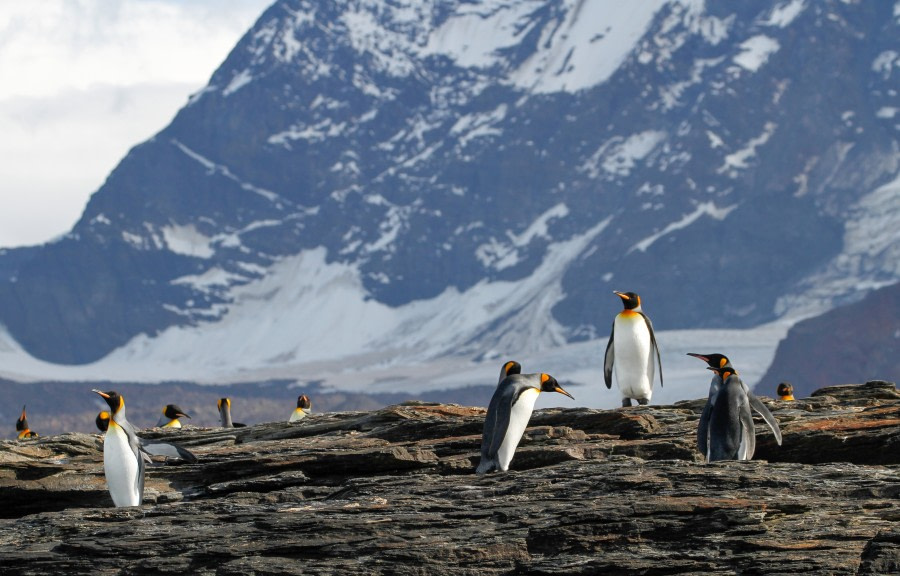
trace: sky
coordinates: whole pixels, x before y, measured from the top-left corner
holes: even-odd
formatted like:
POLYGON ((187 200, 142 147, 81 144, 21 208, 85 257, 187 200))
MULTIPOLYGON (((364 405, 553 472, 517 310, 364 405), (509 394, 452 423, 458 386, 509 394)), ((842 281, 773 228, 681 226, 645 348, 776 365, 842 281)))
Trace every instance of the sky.
POLYGON ((0 0, 0 247, 42 244, 68 232, 79 218, 89 198, 130 149, 166 127, 191 94, 205 86, 215 69, 273 0, 0 0))

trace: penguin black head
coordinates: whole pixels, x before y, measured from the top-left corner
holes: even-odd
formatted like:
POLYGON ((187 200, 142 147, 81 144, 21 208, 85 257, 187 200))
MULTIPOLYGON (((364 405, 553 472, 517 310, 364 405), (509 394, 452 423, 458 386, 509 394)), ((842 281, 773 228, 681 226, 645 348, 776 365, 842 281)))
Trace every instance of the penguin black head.
POLYGON ((111 410, 111 414, 116 414, 120 409, 124 408, 124 398, 115 391, 104 392, 97 389, 91 390, 104 398, 111 410))
POLYGON ((106 432, 108 429, 110 417, 110 413, 106 411, 102 411, 96 416, 95 423, 98 429, 102 432, 106 432))
POLYGON ((305 410, 309 410, 311 407, 311 401, 308 396, 304 394, 299 396, 297 400, 297 408, 305 410))
POLYGON ((562 388, 559 385, 556 379, 548 374, 542 372, 541 377, 541 386, 540 390, 543 392, 557 392, 566 395, 574 400, 573 396, 562 388))
POLYGON ((507 376, 521 373, 521 366, 518 362, 514 361, 506 361, 501 368, 501 374, 500 372, 499 382, 502 382, 507 376))
POLYGON ((726 356, 717 353, 711 354, 707 354, 687 353, 687 355, 697 358, 707 363, 709 368, 720 368, 730 366, 730 361, 726 356))
POLYGON ((783 382, 778 385, 777 390, 777 394, 781 400, 786 401, 794 401, 793 391, 793 387, 791 383, 787 382, 783 382))
POLYGON ((622 299, 625 310, 635 310, 641 307, 641 301, 640 296, 633 292, 624 292, 614 291, 614 293, 622 299))
POLYGON ((220 413, 222 412, 223 408, 223 406, 226 406, 230 411, 231 403, 230 398, 224 397, 226 398, 220 398, 217 402, 217 408, 220 413))
POLYGON ((735 370, 731 365, 727 365, 723 367, 716 367, 708 366, 707 369, 715 372, 722 378, 723 382, 731 376, 736 374, 735 370))
POLYGON ((167 418, 172 419, 176 419, 181 417, 192 418, 188 414, 177 405, 173 404, 168 404, 163 408, 163 413, 167 418))
POLYGON ((28 424, 26 414, 26 407, 27 406, 23 405, 23 409, 20 417, 16 423, 16 428, 17 432, 20 432, 28 430, 28 424))

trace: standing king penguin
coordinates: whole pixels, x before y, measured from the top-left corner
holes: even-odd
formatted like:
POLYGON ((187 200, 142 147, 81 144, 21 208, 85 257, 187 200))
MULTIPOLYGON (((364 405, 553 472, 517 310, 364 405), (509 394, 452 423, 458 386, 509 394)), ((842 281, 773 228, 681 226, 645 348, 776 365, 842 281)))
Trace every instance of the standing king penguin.
POLYGON ((632 292, 620 292, 613 292, 623 300, 624 309, 614 319, 604 359, 604 378, 607 388, 611 390, 613 370, 622 396, 622 407, 632 406, 631 400, 635 399, 641 405, 649 404, 652 394, 652 386, 655 374, 654 359, 659 369, 660 387, 664 386, 660 355, 651 321, 642 310, 640 297, 632 292))
POLYGON ((232 421, 231 410, 231 399, 226 397, 224 398, 220 398, 217 402, 217 407, 220 415, 221 427, 226 428, 245 427, 246 425, 242 423, 237 423, 232 421))
POLYGON ((103 397, 110 409, 110 416, 104 438, 104 470, 110 494, 116 507, 139 506, 142 502, 144 483, 145 458, 141 449, 140 441, 131 425, 126 418, 124 398, 115 391, 105 392, 95 389, 92 391, 103 397))
POLYGON ((192 418, 178 406, 174 404, 167 404, 164 408, 156 426, 159 427, 164 427, 181 428, 182 425, 179 419, 180 417, 192 418))
POLYGON ((501 380, 490 402, 485 421, 481 449, 481 460, 475 472, 480 475, 493 470, 507 471, 517 446, 529 421, 537 398, 541 392, 557 392, 573 398, 568 392, 561 388, 555 379, 547 374, 529 374, 511 373, 510 370, 521 369, 518 363, 507 362, 501 372, 501 380))
POLYGON ((293 422, 298 421, 306 417, 311 411, 311 401, 306 394, 298 396, 296 407, 289 418, 288 422, 293 422))
MULTIPOLYGON (((724 382, 720 371, 729 371, 741 385, 741 391, 738 395, 743 394, 749 407, 756 411, 765 421, 775 436, 778 444, 781 445, 782 437, 779 425, 769 410, 743 383, 739 378, 736 371, 727 357, 719 353, 707 354, 688 353, 688 355, 699 359, 707 363, 709 369, 715 372, 711 381, 707 402, 702 411, 698 427, 697 440, 698 451, 710 460, 711 453, 709 440, 711 436, 711 430, 710 426, 711 416, 716 408, 719 394, 723 387, 724 382)), ((719 458, 722 459, 734 459, 749 460, 752 456, 755 449, 755 429, 750 415, 750 433, 753 439, 749 451, 749 456, 745 458, 719 458)), ((738 393, 737 389, 731 392, 738 393)))
POLYGON ((16 421, 17 439, 20 440, 39 437, 37 433, 30 430, 27 420, 26 413, 26 407, 24 404, 20 418, 16 421))
POLYGON ((795 399, 793 395, 793 387, 791 383, 787 382, 781 382, 777 387, 776 392, 780 400, 785 401, 794 401, 795 399))

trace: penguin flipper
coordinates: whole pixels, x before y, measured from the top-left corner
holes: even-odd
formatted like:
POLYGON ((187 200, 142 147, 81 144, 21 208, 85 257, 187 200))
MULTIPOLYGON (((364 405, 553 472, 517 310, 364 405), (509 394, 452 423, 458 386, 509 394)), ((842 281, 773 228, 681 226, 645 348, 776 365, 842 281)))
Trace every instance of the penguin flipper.
POLYGON ((761 400, 752 393, 748 392, 748 395, 750 406, 762 417, 773 433, 779 446, 782 444, 782 436, 779 424, 773 415, 761 400))
POLYGON ((698 426, 697 439, 697 445, 698 451, 706 457, 708 452, 709 419, 714 405, 708 401, 701 414, 698 426))
POLYGON ((613 322, 607 347, 605 352, 604 365, 604 378, 607 389, 611 389, 612 385, 612 377, 614 361, 614 332, 615 322, 613 322))
MULTIPOLYGON (((647 326, 651 342, 651 355, 655 350, 656 357, 656 361, 659 371, 660 387, 663 387, 663 374, 661 362, 661 357, 654 330, 651 321, 647 315, 642 312, 640 313, 647 326)), ((651 386, 652 384, 652 373, 651 375, 651 386)), ((652 367, 652 358, 651 360, 651 369, 652 367)))
POLYGON ((126 421, 117 424, 126 432, 130 447, 136 458, 138 470, 135 479, 135 486, 138 496, 138 505, 142 504, 145 480, 145 458, 149 458, 146 453, 142 448, 140 439, 136 434, 134 428, 126 421))
POLYGON ((737 454, 737 460, 751 460, 755 451, 755 428, 750 407, 749 402, 745 402, 741 404, 739 413, 741 426, 741 441, 740 446, 744 449, 737 454))
POLYGON ((497 434, 497 414, 499 406, 504 390, 505 379, 498 384, 498 385, 490 401, 485 419, 481 448, 481 458, 475 473, 480 475, 490 471, 497 467, 496 462, 496 449, 492 452, 491 448, 494 444, 494 439, 497 434))
POLYGON ((151 455, 181 459, 188 463, 193 463, 197 462, 197 457, 192 453, 186 449, 174 443, 158 442, 149 442, 141 441, 143 451, 151 455))

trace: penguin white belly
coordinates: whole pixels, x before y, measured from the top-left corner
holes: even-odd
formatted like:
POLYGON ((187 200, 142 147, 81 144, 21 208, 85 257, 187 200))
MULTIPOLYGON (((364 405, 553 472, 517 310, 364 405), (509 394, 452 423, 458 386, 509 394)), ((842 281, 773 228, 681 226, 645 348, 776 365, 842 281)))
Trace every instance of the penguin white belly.
POLYGON ((498 450, 497 457, 498 466, 501 471, 507 471, 517 446, 520 441, 530 419, 539 391, 533 388, 528 388, 522 392, 512 406, 508 426, 502 442, 498 450))
POLYGON ((294 410, 289 419, 289 422, 294 422, 303 419, 307 414, 302 408, 298 408, 294 410))
POLYGON ((104 442, 104 469, 110 494, 116 507, 140 506, 142 497, 139 488, 140 483, 138 478, 139 466, 137 459, 129 443, 128 436, 120 426, 110 423, 104 442))
POLYGON ((623 398, 642 399, 650 400, 652 393, 652 383, 654 376, 654 368, 650 332, 644 319, 640 314, 635 313, 628 315, 620 314, 616 317, 614 332, 615 336, 613 344, 614 348, 616 379, 623 398))

